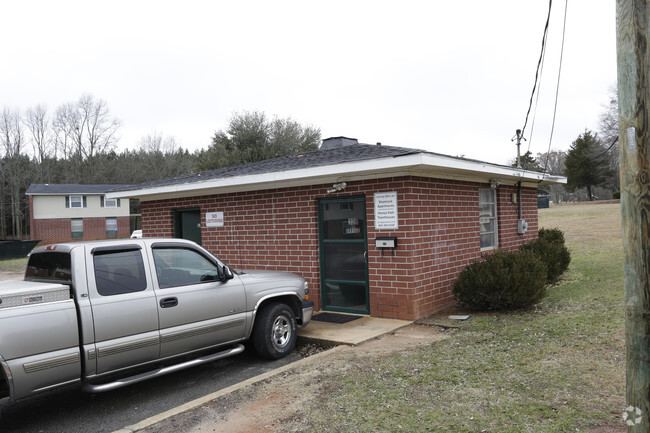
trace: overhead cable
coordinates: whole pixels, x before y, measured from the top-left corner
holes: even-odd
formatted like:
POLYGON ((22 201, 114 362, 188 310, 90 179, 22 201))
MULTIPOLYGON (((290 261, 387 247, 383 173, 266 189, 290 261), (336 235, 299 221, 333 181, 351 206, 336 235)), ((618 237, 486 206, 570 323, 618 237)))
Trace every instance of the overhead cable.
POLYGON ((618 138, 618 134, 608 148, 601 152, 595 155, 594 154, 594 158, 597 158, 607 153, 617 142, 619 137, 618 138))
POLYGON ((551 130, 549 138, 549 143, 548 145, 546 163, 543 172, 546 173, 549 158, 548 157, 551 147, 554 130, 555 123, 556 119, 558 99, 563 59, 564 46, 566 31, 566 25, 568 4, 568 0, 565 0, 565 4, 563 26, 560 59, 558 70, 554 107, 551 130))
POLYGON ((543 34, 541 50, 539 59, 537 65, 533 89, 531 93, 528 110, 525 119, 524 125, 521 129, 521 135, 523 136, 526 127, 528 122, 528 118, 531 110, 535 93, 537 89, 537 85, 539 78, 547 40, 547 37, 550 19, 552 6, 552 0, 549 0, 549 6, 547 18, 543 34))

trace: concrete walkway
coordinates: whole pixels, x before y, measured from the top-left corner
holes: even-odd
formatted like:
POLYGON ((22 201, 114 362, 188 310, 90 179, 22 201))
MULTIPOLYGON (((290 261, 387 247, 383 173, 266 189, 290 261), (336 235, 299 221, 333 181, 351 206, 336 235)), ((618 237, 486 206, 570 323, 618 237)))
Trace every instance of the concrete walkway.
MULTIPOLYGON (((298 338, 303 341, 312 342, 325 345, 357 345, 385 334, 393 332, 400 328, 411 324, 412 322, 403 320, 387 319, 364 316, 359 318, 345 323, 330 323, 312 319, 308 326, 298 330, 298 338)), ((321 313, 315 313, 315 317, 321 313)))

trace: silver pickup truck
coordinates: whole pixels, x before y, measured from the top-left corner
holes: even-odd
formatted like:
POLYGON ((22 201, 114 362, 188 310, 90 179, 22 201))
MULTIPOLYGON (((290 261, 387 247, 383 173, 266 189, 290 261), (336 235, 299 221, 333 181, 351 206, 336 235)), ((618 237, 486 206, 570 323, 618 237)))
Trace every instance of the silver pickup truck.
POLYGON ((77 384, 88 392, 102 392, 203 363, 240 353, 244 350, 243 341, 250 340, 257 353, 268 358, 280 358, 292 351, 296 340, 297 325, 306 326, 311 319, 313 308, 304 279, 291 273, 266 271, 234 271, 204 249, 192 242, 179 239, 129 239, 123 240, 56 244, 37 248, 30 255, 24 281, 0 281, 0 398, 9 397, 12 402, 60 386, 77 384))

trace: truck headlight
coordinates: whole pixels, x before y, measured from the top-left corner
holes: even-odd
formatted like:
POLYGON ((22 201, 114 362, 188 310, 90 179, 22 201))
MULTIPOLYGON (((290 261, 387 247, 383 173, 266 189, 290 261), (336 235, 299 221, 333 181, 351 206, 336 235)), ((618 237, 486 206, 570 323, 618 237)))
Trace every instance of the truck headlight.
POLYGON ((304 295, 305 300, 308 300, 309 298, 309 290, 307 281, 304 281, 303 285, 304 291, 304 295))

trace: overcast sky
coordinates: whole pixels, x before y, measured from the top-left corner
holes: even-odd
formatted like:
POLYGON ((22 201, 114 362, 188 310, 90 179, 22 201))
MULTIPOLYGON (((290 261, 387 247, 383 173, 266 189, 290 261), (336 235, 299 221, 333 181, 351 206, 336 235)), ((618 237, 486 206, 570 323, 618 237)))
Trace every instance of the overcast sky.
MULTIPOLYGON (((321 128, 322 137, 347 136, 362 142, 416 148, 503 164, 515 158, 514 131, 523 126, 533 84, 549 2, 545 0, 383 1, 173 1, 148 0, 70 1, 1 0, 0 31, 3 61, 0 70, 0 107, 23 110, 44 103, 52 112, 61 103, 76 102, 84 92, 106 101, 113 115, 122 121, 120 148, 135 148, 143 136, 156 133, 175 137, 183 147, 192 150, 208 147, 215 131, 226 128, 233 111, 256 110, 321 128)), ((566 150, 585 128, 598 131, 598 118, 616 82, 615 2, 608 0, 569 0, 563 61, 552 149, 566 150)), ((558 72, 565 1, 554 1, 548 43, 534 125, 532 111, 522 153, 529 149, 535 154, 548 150, 558 72)))

